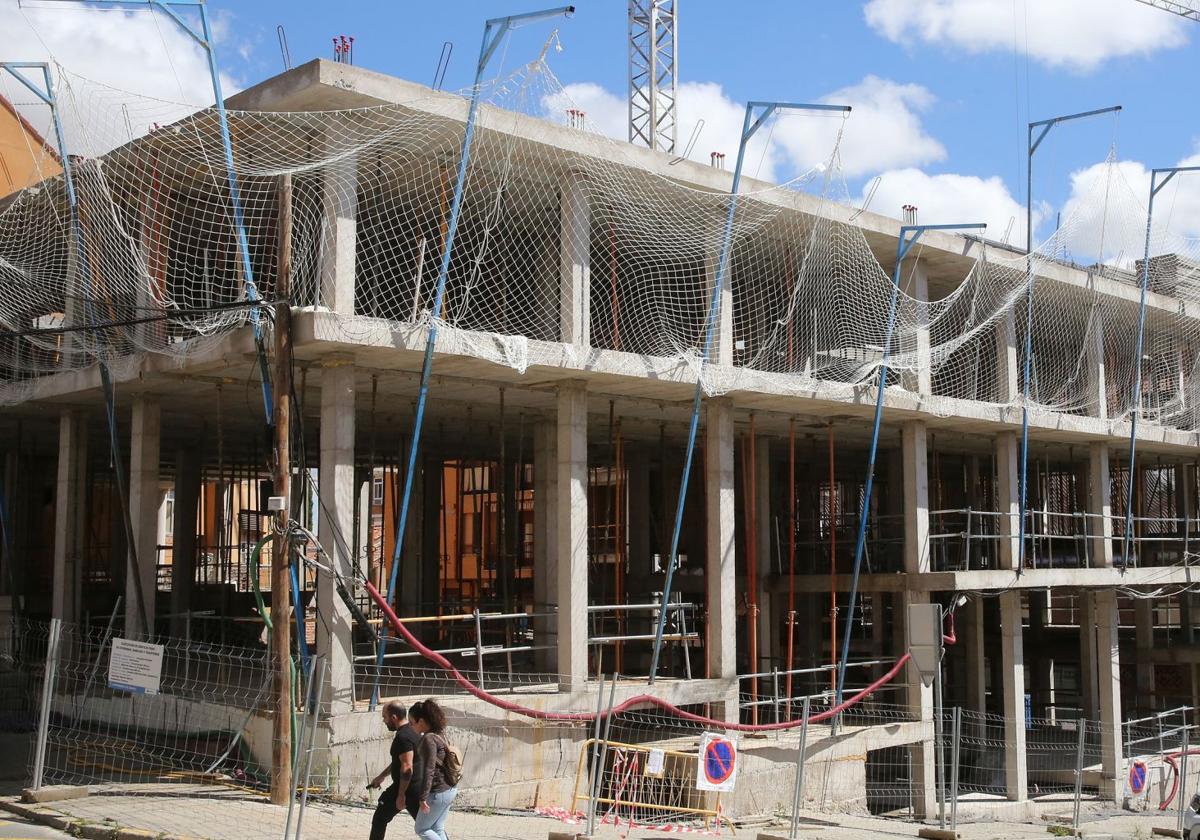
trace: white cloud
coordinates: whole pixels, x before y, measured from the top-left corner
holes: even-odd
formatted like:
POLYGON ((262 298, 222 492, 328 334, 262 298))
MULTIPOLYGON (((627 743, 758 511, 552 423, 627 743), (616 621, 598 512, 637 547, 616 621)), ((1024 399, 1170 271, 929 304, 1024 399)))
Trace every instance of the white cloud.
MULTIPOLYGON (((1025 238, 1025 208, 1011 194, 1001 178, 995 176, 988 178, 956 174, 928 174, 913 167, 884 172, 869 206, 870 211, 897 218, 901 217, 903 204, 917 205, 919 222, 927 224, 945 224, 982 222, 988 225, 986 236, 991 239, 1003 240, 1011 222, 1012 228, 1007 241, 1022 246, 1025 238)), ((1035 225, 1045 212, 1044 208, 1035 208, 1035 225)))
MULTIPOLYGON (((943 145, 924 131, 919 114, 934 105, 935 97, 929 90, 917 84, 902 84, 869 74, 859 83, 839 90, 821 98, 821 103, 848 105, 853 109, 846 124, 840 150, 843 173, 850 178, 884 170, 930 163, 944 159, 947 153, 943 145)), ((803 114, 782 120, 780 141, 797 167, 808 168, 827 158, 841 122, 803 114)))
MULTIPOLYGON (((1072 173, 1070 196, 1063 206, 1062 246, 1069 256, 1081 262, 1098 260, 1128 268, 1144 254, 1146 216, 1151 180, 1150 170, 1142 162, 1124 160, 1100 163, 1072 173)), ((1200 173, 1181 173, 1157 194, 1151 253, 1182 252, 1194 257, 1200 235, 1200 173)), ((1200 166, 1199 152, 1178 162, 1178 166, 1200 166)))
POLYGON ((1107 59, 1148 54, 1161 49, 1179 47, 1188 41, 1183 19, 1129 0, 931 0, 869 0, 864 7, 865 20, 875 31, 893 42, 908 45, 920 43, 959 47, 973 53, 1026 49, 1032 58, 1050 66, 1061 66, 1078 71, 1089 71, 1107 59))
MULTIPOLYGON (((748 144, 745 168, 747 175, 769 181, 806 171, 828 160, 840 131, 844 127, 840 156, 844 173, 851 178, 885 169, 929 163, 946 157, 944 147, 924 131, 919 114, 935 102, 932 93, 917 84, 901 84, 869 75, 859 83, 828 94, 821 103, 852 105, 853 111, 845 124, 841 115, 784 112, 772 126, 764 126, 748 144)), ((678 88, 678 145, 686 145, 700 119, 704 124, 690 158, 707 164, 713 151, 725 153, 727 169, 733 167, 746 106, 730 98, 717 82, 686 82, 678 88)), ((559 93, 542 102, 547 116, 565 123, 568 107, 578 107, 586 113, 588 129, 621 140, 627 139, 627 105, 625 99, 592 82, 569 84, 559 93)))
MULTIPOLYGON (((72 151, 94 154, 115 142, 146 131, 150 122, 165 122, 214 101, 205 51, 173 21, 157 12, 105 10, 70 4, 19 7, 14 0, 0 0, 0 30, 5 33, 6 60, 59 62, 69 72, 129 94, 76 90, 74 101, 64 92, 63 111, 72 151), (145 101, 142 97, 170 103, 185 103, 193 107, 185 109, 145 101), (130 115, 127 128, 122 104, 130 115)), ((41 131, 48 120, 44 107, 28 105, 34 98, 10 78, 0 87, 0 91, 14 100, 41 131)), ((228 21, 219 14, 212 19, 220 59, 220 46, 228 21)), ((237 81, 226 73, 221 73, 222 88, 226 97, 239 89, 237 81)))

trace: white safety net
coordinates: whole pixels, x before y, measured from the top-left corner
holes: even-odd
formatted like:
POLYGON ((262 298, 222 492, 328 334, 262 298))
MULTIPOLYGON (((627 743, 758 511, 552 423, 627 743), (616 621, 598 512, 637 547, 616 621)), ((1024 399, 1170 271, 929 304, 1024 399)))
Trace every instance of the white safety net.
MULTIPOLYGON (((420 346, 431 318, 439 318, 439 351, 475 355, 522 371, 530 365, 588 365, 578 345, 609 351, 605 369, 630 375, 697 369, 729 205, 728 174, 651 153, 588 131, 548 66, 541 58, 485 87, 442 310, 431 313, 459 161, 468 96, 399 85, 404 102, 337 111, 296 113, 229 112, 251 280, 242 254, 216 111, 181 115, 180 105, 136 97, 59 70, 58 94, 73 160, 81 239, 74 238, 62 177, 55 176, 10 198, 0 215, 0 400, 26 400, 36 378, 119 358, 132 365, 149 353, 184 360, 209 350, 232 330, 270 319, 247 302, 276 300, 280 176, 292 176, 292 304, 320 313, 318 337, 353 343, 420 346), (585 300, 569 301, 572 283, 589 290, 585 300)), ((1143 190, 1112 157, 1083 180, 1056 233, 1030 256, 1005 246, 978 241, 962 255, 917 244, 901 270, 888 386, 915 392, 931 412, 959 413, 963 400, 1018 406, 1022 399, 1027 289, 1034 280, 1029 392, 1033 408, 1121 419, 1130 412, 1137 364, 1142 365, 1144 419, 1184 429, 1197 429, 1196 363, 1200 342, 1193 310, 1200 297, 1198 242, 1171 232, 1186 227, 1166 214, 1152 234, 1151 295, 1143 360, 1134 359, 1140 256, 1144 246, 1146 206, 1143 190), (1066 251, 1098 232, 1086 245, 1090 267, 1071 267, 1066 251)), ((721 322, 730 320, 701 375, 708 394, 750 387, 844 398, 877 379, 887 333, 895 239, 850 204, 835 138, 823 163, 778 187, 749 181, 738 200, 721 322)), ((53 138, 46 108, 19 103, 37 129, 53 138)))

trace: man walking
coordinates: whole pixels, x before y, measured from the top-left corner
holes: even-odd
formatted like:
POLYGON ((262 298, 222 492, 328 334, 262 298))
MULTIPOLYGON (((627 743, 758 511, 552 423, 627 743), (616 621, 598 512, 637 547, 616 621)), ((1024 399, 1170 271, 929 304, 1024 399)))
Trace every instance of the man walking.
MULTIPOLYGON (((393 700, 381 706, 382 719, 389 732, 395 732, 389 752, 391 759, 390 765, 367 785, 369 789, 378 788, 389 775, 392 783, 381 794, 373 817, 370 840, 383 840, 388 824, 401 810, 406 808, 406 796, 412 776, 414 751, 422 736, 406 720, 406 710, 400 702, 393 700)), ((408 811, 415 816, 415 807, 409 806, 408 811)))

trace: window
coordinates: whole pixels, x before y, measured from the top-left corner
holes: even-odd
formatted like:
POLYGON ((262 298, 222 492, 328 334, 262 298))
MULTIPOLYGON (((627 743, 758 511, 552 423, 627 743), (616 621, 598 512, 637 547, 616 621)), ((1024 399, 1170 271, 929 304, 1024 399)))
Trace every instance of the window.
POLYGON ((372 487, 372 504, 377 505, 382 505, 384 501, 384 479, 378 476, 373 478, 372 487))

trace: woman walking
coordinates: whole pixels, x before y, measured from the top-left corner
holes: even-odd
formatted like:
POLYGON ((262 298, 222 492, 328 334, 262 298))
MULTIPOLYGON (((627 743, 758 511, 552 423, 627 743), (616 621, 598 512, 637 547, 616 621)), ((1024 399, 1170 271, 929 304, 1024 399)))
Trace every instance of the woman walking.
POLYGON ((415 821, 415 835, 423 840, 448 840, 444 827, 449 810, 457 794, 461 771, 458 757, 446 740, 444 733, 446 721, 444 712, 433 699, 428 699, 410 709, 410 721, 415 730, 423 736, 417 747, 413 781, 414 797, 419 803, 415 821))

